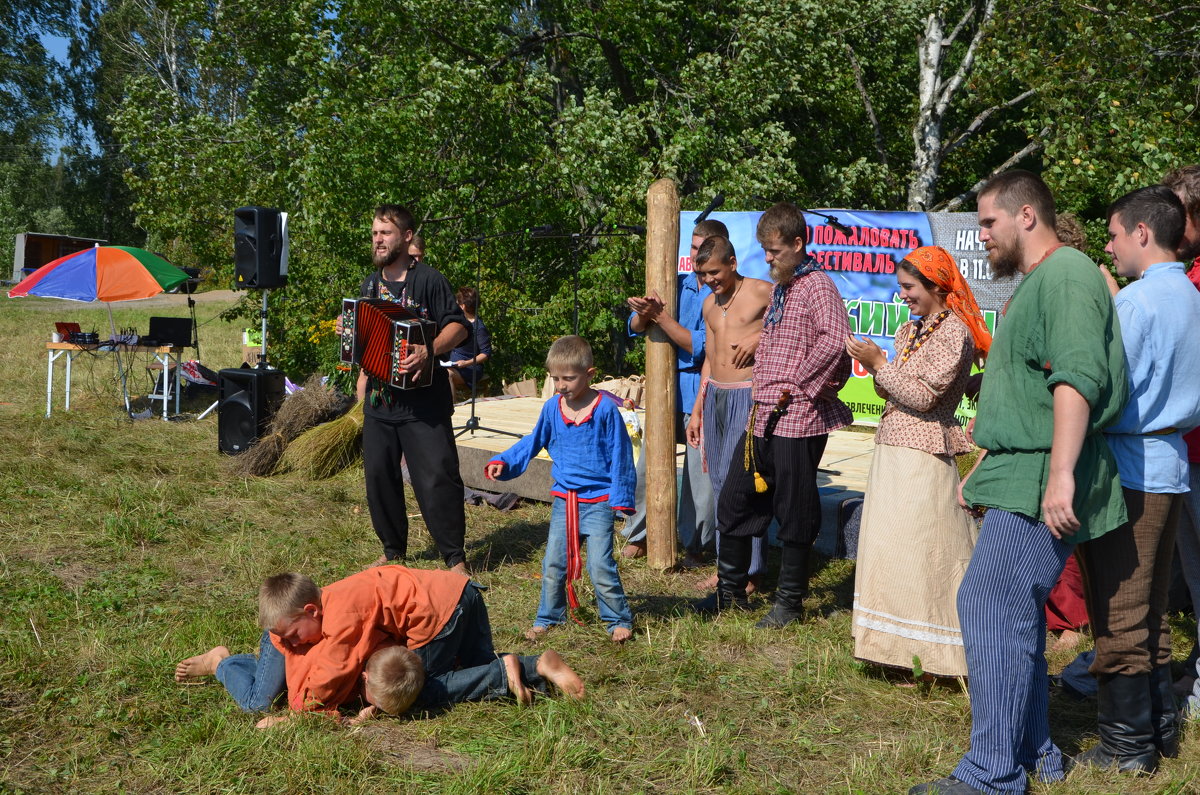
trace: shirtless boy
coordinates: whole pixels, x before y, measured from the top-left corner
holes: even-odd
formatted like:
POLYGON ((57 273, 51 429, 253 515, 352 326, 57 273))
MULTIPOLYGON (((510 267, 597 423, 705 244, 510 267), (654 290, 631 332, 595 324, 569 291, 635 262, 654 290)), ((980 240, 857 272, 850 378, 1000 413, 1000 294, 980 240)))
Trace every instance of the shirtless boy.
MULTIPOLYGON (((687 444, 703 450, 714 495, 720 493, 740 436, 745 430, 752 401, 751 380, 754 355, 761 335, 763 314, 771 298, 773 285, 766 281, 745 277, 737 272, 737 260, 732 244, 724 236, 711 236, 703 242, 695 255, 693 267, 698 279, 712 291, 703 304, 706 340, 701 386, 687 428, 687 444)), ((763 570, 766 535, 753 540, 747 592, 754 591, 763 570)), ((702 588, 716 588, 716 574, 701 584, 702 588)))

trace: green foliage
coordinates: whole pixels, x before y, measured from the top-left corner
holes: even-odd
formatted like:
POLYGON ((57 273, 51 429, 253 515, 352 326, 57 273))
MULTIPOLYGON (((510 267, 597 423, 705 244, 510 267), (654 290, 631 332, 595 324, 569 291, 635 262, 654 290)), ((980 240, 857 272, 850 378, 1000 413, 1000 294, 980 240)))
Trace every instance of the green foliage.
MULTIPOLYGON (((50 208, 63 206, 65 225, 83 234, 145 241, 178 264, 200 267, 218 287, 232 283, 232 209, 247 204, 278 206, 291 213, 292 249, 289 286, 271 295, 272 357, 294 376, 333 368, 332 315, 368 270, 367 239, 371 207, 386 200, 413 206, 428 242, 428 259, 458 286, 480 281, 483 314, 497 343, 492 376, 535 375, 549 341, 571 329, 574 276, 580 281, 581 331, 593 341, 603 370, 622 373, 640 362, 623 332, 623 298, 642 290, 642 240, 590 235, 644 219, 645 189, 657 177, 675 179, 685 208, 700 208, 719 190, 729 209, 754 209, 781 198, 815 206, 897 209, 903 207, 914 156, 918 40, 931 13, 958 36, 946 49, 943 85, 963 61, 983 5, 969 0, 865 0, 843 5, 800 0, 763 3, 668 0, 596 2, 573 0, 406 0, 398 5, 369 0, 251 0, 231 6, 190 0, 117 0, 80 6, 69 81, 72 107, 96 141, 76 140, 50 208), (546 225, 583 236, 576 253, 569 241, 503 237, 475 245, 455 242, 546 225)), ((1041 148, 1018 164, 1045 171, 1063 206, 1092 221, 1112 196, 1200 156, 1195 127, 1198 13, 1157 0, 1129 15, 1048 0, 1001 10, 987 25, 968 78, 950 100, 942 140, 951 146, 937 162, 936 200, 958 196, 1031 141, 1041 148)), ((0 226, 29 222, 15 208, 0 194, 0 226)), ((254 320, 258 297, 249 295, 235 314, 254 320)))

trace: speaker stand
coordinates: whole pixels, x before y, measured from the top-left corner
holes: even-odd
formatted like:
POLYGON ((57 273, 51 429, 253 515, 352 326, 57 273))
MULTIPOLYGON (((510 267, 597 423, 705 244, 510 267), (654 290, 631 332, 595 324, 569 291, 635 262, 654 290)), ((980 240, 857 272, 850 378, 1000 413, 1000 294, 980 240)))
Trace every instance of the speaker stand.
POLYGON ((269 289, 262 289, 262 300, 260 312, 261 328, 261 351, 258 357, 258 362, 256 366, 259 368, 266 368, 269 366, 267 362, 267 331, 268 299, 269 289))
MULTIPOLYGON (((455 440, 469 432, 473 437, 476 431, 485 431, 495 434, 521 438, 522 434, 481 425, 476 413, 476 408, 478 385, 481 377, 477 373, 472 380, 470 405, 472 414, 454 436, 455 440)), ((524 230, 516 232, 500 233, 488 236, 481 234, 471 238, 467 238, 457 241, 459 244, 474 243, 476 254, 476 273, 475 283, 476 295, 482 297, 480 292, 482 273, 482 250, 484 241, 523 234, 524 230)), ((478 356, 478 345, 473 325, 470 331, 473 349, 478 356)), ((478 319, 478 305, 476 311, 478 319)))

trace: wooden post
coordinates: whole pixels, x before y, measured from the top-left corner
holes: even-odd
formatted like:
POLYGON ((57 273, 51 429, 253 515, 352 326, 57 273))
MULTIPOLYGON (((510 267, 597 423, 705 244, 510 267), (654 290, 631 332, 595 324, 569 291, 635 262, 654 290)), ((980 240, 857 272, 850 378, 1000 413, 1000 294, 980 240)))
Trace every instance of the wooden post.
MULTIPOLYGON (((647 333, 645 406, 646 410, 645 446, 642 453, 646 455, 647 561, 652 568, 664 570, 675 565, 677 549, 676 509, 677 497, 675 424, 678 411, 676 383, 676 352, 674 344, 657 324, 653 324, 647 333)), ((677 259, 679 236, 679 202, 675 182, 662 178, 651 185, 647 194, 646 281, 647 295, 656 290, 665 303, 664 311, 675 317, 677 310, 677 259)))

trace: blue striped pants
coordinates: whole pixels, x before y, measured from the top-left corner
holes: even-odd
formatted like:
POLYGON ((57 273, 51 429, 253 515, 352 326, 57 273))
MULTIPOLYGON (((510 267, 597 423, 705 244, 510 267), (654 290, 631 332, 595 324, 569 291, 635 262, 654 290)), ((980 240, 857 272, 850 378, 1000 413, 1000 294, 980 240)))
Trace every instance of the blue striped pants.
POLYGON ((1049 737, 1047 664, 1044 656, 1046 627, 1045 603, 1074 546, 1055 539, 1044 524, 1019 514, 992 508, 986 513, 974 553, 958 592, 957 603, 967 664, 972 715, 971 747, 952 775, 980 790, 1025 793, 1027 772, 1046 782, 1063 778, 1062 754, 1049 737))

